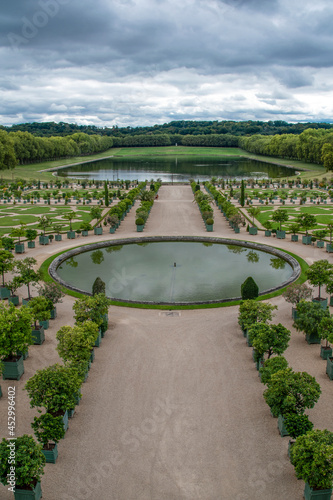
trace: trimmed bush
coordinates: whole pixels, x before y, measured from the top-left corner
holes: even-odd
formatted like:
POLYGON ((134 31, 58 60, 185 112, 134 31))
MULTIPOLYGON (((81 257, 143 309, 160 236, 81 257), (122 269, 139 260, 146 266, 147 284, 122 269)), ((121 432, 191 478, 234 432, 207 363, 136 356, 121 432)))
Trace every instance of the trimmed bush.
POLYGON ((137 226, 138 225, 143 225, 144 223, 144 219, 140 217, 138 217, 135 222, 137 226))
POLYGON ((252 277, 248 277, 241 286, 241 296, 243 300, 251 300, 259 296, 259 288, 258 286, 252 277))
POLYGON ((206 224, 209 225, 213 225, 214 224, 214 220, 212 218, 208 218, 206 221, 206 224))

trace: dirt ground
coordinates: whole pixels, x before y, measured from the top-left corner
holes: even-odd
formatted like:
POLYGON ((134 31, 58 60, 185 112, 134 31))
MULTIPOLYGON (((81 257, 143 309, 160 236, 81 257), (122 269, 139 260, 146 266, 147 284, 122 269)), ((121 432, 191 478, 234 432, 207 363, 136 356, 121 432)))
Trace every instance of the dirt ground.
MULTIPOLYGON (((264 387, 260 382, 249 348, 237 323, 238 307, 179 311, 146 310, 111 306, 109 312, 110 325, 100 347, 95 349, 96 356, 87 380, 82 387, 82 398, 64 439, 58 444, 59 456, 56 464, 47 464, 42 480, 43 500, 261 500, 302 499, 304 483, 297 480, 287 455, 288 437, 282 438, 277 430, 277 420, 272 417, 262 395, 264 387)), ((322 249, 290 242, 290 236, 283 240, 248 235, 244 228, 237 236, 230 228, 220 212, 216 209, 214 233, 207 233, 189 186, 162 186, 142 235, 193 235, 230 237, 270 244, 299 254, 310 264, 315 260, 333 258, 322 249)), ((56 332, 63 324, 74 324, 72 309, 74 298, 68 296, 57 306, 58 318, 50 323, 44 345, 30 347, 24 374, 20 381, 1 381, 4 396, 0 401, 1 435, 6 438, 7 388, 15 385, 17 396, 17 435, 32 433, 30 425, 36 412, 30 408, 24 385, 36 370, 60 361, 56 351, 56 332)), ((292 328, 291 307, 281 296, 270 301, 278 306, 276 321, 282 323, 292 331, 292 337, 285 355, 294 371, 306 371, 315 376, 322 389, 320 400, 308 413, 316 428, 333 430, 332 413, 332 383, 325 374, 326 362, 320 358, 318 345, 307 345, 303 335, 292 328)), ((94 236, 61 242, 27 251, 24 256, 34 256, 40 264, 45 258, 66 248, 98 240, 137 236, 135 225, 135 206, 114 235, 94 236)), ((0 499, 5 500, 13 499, 13 494, 0 484, 0 499)))

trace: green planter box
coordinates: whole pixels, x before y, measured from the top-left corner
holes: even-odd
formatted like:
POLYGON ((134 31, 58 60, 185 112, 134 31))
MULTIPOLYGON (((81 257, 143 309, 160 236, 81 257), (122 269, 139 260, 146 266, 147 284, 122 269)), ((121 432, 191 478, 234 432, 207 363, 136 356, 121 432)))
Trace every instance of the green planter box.
POLYGON ((309 334, 306 335, 306 340, 308 344, 321 344, 321 338, 316 334, 307 335, 309 334))
POLYGON ((25 251, 24 243, 18 243, 16 244, 15 245, 15 253, 20 254, 24 253, 25 251))
POLYGON ((10 290, 6 287, 2 286, 0 286, 0 297, 1 299, 5 299, 9 298, 10 294, 10 290))
POLYGON ((257 235, 257 227, 249 227, 249 234, 252 235, 257 235))
POLYGON ((99 347, 101 343, 101 332, 99 328, 99 332, 95 342, 94 347, 99 347))
POLYGON ((284 419, 283 415, 280 414, 278 417, 278 427, 281 437, 287 436, 289 435, 287 430, 284 424, 284 419))
POLYGON ((56 318, 57 317, 57 313, 56 306, 54 306, 54 307, 50 312, 50 319, 52 319, 52 320, 56 318))
POLYGON ((41 345, 45 340, 44 328, 42 326, 38 329, 32 329, 32 343, 35 345, 41 345))
POLYGON ((276 233, 276 237, 279 239, 285 239, 286 232, 283 230, 277 230, 276 233))
POLYGON ((44 454, 46 461, 46 463, 51 463, 55 464, 58 456, 58 451, 57 444, 54 444, 54 447, 51 449, 42 449, 42 453, 44 454))
POLYGON ((87 237, 89 233, 87 230, 82 230, 82 236, 87 237))
POLYGON ((16 296, 12 296, 8 297, 8 303, 11 303, 15 305, 15 306, 19 305, 19 297, 15 295, 16 296))
POLYGON ((292 234, 291 237, 291 241, 294 242, 298 242, 298 235, 292 234))
POLYGON ((49 243, 49 237, 47 236, 39 236, 39 244, 44 245, 48 245, 49 243))
POLYGON ((75 231, 68 231, 67 234, 67 239, 75 239, 75 231))
POLYGON ((249 337, 248 333, 247 332, 246 338, 247 340, 246 341, 248 346, 251 347, 252 347, 252 344, 249 337))
POLYGON ((18 351, 17 350, 17 355, 19 356, 23 356, 23 360, 26 360, 29 356, 29 351, 28 346, 24 352, 18 351))
POLYGON ((321 298, 319 301, 317 298, 313 298, 312 301, 314 303, 319 303, 322 309, 325 310, 327 309, 328 299, 326 298, 321 298))
POLYGON ((28 241, 28 248, 35 248, 35 241, 28 241))
POLYGON ((239 227, 235 227, 234 230, 234 231, 236 234, 240 233, 240 228, 239 227))
POLYGON ((55 241, 61 241, 62 239, 62 235, 60 234, 56 234, 55 237, 55 241))
POLYGON ((68 422, 69 418, 68 416, 68 412, 66 409, 64 416, 63 415, 63 420, 64 430, 67 431, 68 427, 68 422))
POLYGON ((24 372, 24 368, 23 357, 22 354, 19 359, 16 361, 3 361, 4 368, 3 371, 3 378, 4 380, 8 379, 13 380, 20 380, 20 379, 24 372))
POLYGON ((144 227, 144 225, 137 225, 136 228, 137 228, 137 232, 142 232, 144 227))
POLYGON ((321 346, 320 357, 325 360, 326 360, 330 357, 332 357, 332 348, 328 346, 326 347, 322 345, 321 346))
POLYGON ((109 232, 109 233, 114 234, 116 229, 115 227, 110 227, 109 232))
POLYGON ((326 372, 331 381, 332 379, 333 381, 333 359, 332 357, 328 357, 327 360, 326 372))
POLYGON ((317 241, 316 245, 317 245, 318 248, 324 248, 324 241, 317 241))
POLYGON ((40 322, 39 320, 39 325, 43 327, 45 331, 46 330, 49 328, 49 320, 41 320, 40 322))
POLYGON ((310 487, 308 483, 305 483, 304 495, 304 499, 307 500, 331 500, 332 491, 332 487, 331 489, 319 490, 314 490, 310 487))
POLYGON ((206 230, 209 232, 213 232, 213 224, 206 224, 206 230))
POLYGON ((326 250, 328 253, 332 253, 333 251, 333 245, 332 245, 328 243, 326 245, 326 250))
POLYGON ((302 236, 302 243, 305 245, 311 245, 311 236, 302 236))
POLYGON ((266 237, 270 237, 272 233, 270 232, 272 231, 266 230, 265 231, 265 235, 266 237))
POLYGON ((103 233, 103 228, 101 227, 95 227, 94 230, 94 234, 97 235, 102 235, 103 233))
POLYGON ((95 358, 95 354, 94 349, 92 349, 90 359, 91 364, 93 362, 95 358))
POLYGON ((14 496, 15 500, 40 500, 42 497, 41 483, 39 481, 34 488, 33 490, 26 490, 20 489, 16 487, 15 490, 14 496))
POLYGON ((298 317, 297 309, 293 307, 292 308, 292 317, 295 321, 298 317))

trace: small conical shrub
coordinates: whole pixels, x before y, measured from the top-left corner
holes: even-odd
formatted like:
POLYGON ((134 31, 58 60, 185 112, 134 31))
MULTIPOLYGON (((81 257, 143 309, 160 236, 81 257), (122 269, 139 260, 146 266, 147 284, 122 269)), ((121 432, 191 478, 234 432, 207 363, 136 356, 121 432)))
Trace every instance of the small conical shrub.
POLYGON ((259 296, 259 288, 258 286, 252 277, 248 277, 241 286, 241 296, 243 300, 251 300, 259 296))

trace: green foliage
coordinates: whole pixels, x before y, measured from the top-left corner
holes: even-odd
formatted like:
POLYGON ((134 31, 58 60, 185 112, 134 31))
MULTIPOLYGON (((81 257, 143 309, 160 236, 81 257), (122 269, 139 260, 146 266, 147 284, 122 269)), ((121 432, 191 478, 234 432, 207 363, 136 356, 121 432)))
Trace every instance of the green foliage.
POLYGON ((316 217, 315 216, 309 213, 303 213, 298 216, 297 221, 301 228, 302 228, 306 230, 306 237, 308 234, 308 230, 317 225, 316 217))
POLYGON ((26 237, 28 241, 31 241, 35 240, 38 234, 37 230, 29 228, 27 228, 25 232, 26 237))
POLYGON ((43 230, 45 236, 46 228, 52 225, 51 219, 50 217, 46 215, 42 215, 38 220, 39 221, 38 226, 39 228, 40 226, 43 230))
POLYGON ((259 207, 251 207, 247 209, 248 213, 252 216, 252 222, 254 226, 254 219, 260 214, 261 210, 261 208, 259 207))
POLYGON ((69 226, 71 232, 72 230, 72 220, 76 218, 77 216, 76 212, 72 210, 62 215, 63 218, 69 221, 69 226))
POLYGON ((14 267, 14 258, 13 254, 9 251, 8 250, 0 249, 0 272, 2 275, 2 285, 5 286, 5 280, 4 282, 5 273, 11 271, 14 267))
POLYGON ((276 325, 270 325, 262 323, 256 323, 249 328, 248 333, 249 337, 254 349, 256 350, 259 356, 262 357, 267 353, 269 359, 273 354, 280 355, 287 349, 290 338, 290 331, 280 323, 276 325))
POLYGON ((38 283, 41 278, 41 274, 39 270, 37 271, 34 270, 33 267, 37 262, 35 258, 29 257, 24 258, 26 259, 16 261, 16 269, 19 274, 19 278, 22 284, 26 285, 28 289, 28 298, 31 298, 30 290, 30 286, 38 283))
POLYGON ((31 425, 32 429, 33 429, 37 439, 43 446, 44 450, 48 448, 50 442, 57 443, 65 436, 65 431, 62 416, 54 416, 49 413, 45 413, 38 417, 34 416, 34 421, 31 425))
POLYGON ((307 283, 298 284, 292 283, 294 284, 289 285, 285 291, 282 295, 286 301, 294 305, 298 304, 301 300, 311 299, 312 295, 312 289, 305 284, 307 283))
POLYGON ((246 300, 242 301, 239 307, 239 311, 238 322, 242 329, 248 329, 253 323, 260 322, 265 323, 272 320, 273 315, 273 311, 277 309, 277 306, 273 306, 272 304, 268 303, 259 302, 254 300, 246 300))
POLYGON ((92 288, 92 292, 93 296, 94 296, 101 293, 105 295, 105 282, 99 277, 97 277, 94 282, 92 288))
POLYGON ((54 282, 49 282, 47 283, 42 284, 44 285, 38 287, 38 291, 39 295, 44 297, 50 301, 51 301, 52 305, 54 305, 63 301, 61 300, 65 295, 61 288, 61 287, 58 283, 54 282))
POLYGON ((214 223, 214 219, 210 218, 209 217, 206 221, 206 224, 209 225, 213 225, 214 223))
POLYGON ((54 415, 61 411, 63 413, 67 410, 75 407, 75 394, 77 394, 82 382, 78 375, 77 371, 67 366, 63 366, 55 364, 38 371, 26 382, 25 388, 30 398, 30 404, 31 408, 37 408, 44 407, 48 413, 54 415))
POLYGON ((7 305, 2 302, 0 304, 0 358, 3 359, 10 360, 16 356, 17 351, 24 352, 32 342, 31 325, 32 318, 28 309, 24 307, 17 310, 13 304, 7 305))
POLYGON ((92 208, 91 206, 90 215, 92 220, 97 219, 97 221, 99 221, 102 215, 102 209, 98 206, 93 206, 92 208))
POLYGON ((263 395, 267 403, 270 407, 273 415, 277 416, 280 414, 284 415, 288 413, 294 413, 303 414, 306 408, 312 408, 319 398, 321 393, 320 385, 316 382, 315 378, 310 375, 306 372, 293 372, 291 368, 287 368, 277 372, 272 375, 268 386, 263 395))
POLYGON ((103 323, 103 315, 107 313, 111 302, 102 292, 93 296, 84 296, 83 298, 76 300, 73 306, 73 309, 75 313, 74 317, 77 324, 85 321, 90 320, 94 322, 99 326, 103 323))
POLYGON ((39 297, 34 297, 30 300, 26 306, 22 306, 28 308, 34 321, 35 325, 35 330, 37 327, 37 321, 44 321, 49 320, 51 315, 49 310, 53 309, 53 305, 50 300, 43 296, 37 296, 39 297))
POLYGON ((241 185, 240 201, 240 205, 243 207, 244 207, 245 201, 245 184, 243 179, 242 178, 241 185))
POLYGON ((90 357, 92 349, 98 335, 98 328, 97 324, 89 320, 76 325, 73 327, 67 325, 60 328, 55 336, 58 341, 57 351, 59 355, 63 360, 73 364, 87 363, 90 357))
POLYGON ((259 296, 259 288, 258 286, 252 277, 248 277, 241 286, 241 296, 243 300, 251 300, 259 296))
POLYGON ((135 222, 136 225, 143 225, 145 222, 143 218, 139 217, 138 217, 135 222))
POLYGON ((86 221, 83 221, 80 225, 80 229, 83 231, 87 231, 92 230, 92 226, 91 226, 90 222, 86 221))
POLYGON ((305 434, 313 429, 313 423, 309 419, 308 415, 291 413, 284 416, 284 424, 288 432, 288 434, 291 438, 295 439, 300 436, 305 434))
POLYGON ((289 225, 289 228, 292 233, 293 235, 294 233, 294 235, 298 233, 300 229, 300 225, 297 223, 293 223, 289 225))
POLYGON ((0 444, 0 480, 3 485, 8 485, 8 476, 11 471, 11 467, 15 466, 16 487, 20 488, 25 487, 32 487, 35 480, 39 482, 44 472, 45 458, 42 452, 42 446, 35 441, 33 437, 25 434, 25 435, 20 436, 14 441, 3 438, 0 444), (10 449, 9 445, 15 442, 15 463, 12 462, 10 454, 11 449, 10 449))
POLYGON ((328 342, 329 342, 333 343, 333 318, 330 316, 327 316, 323 317, 318 325, 317 332, 320 338, 322 339, 326 339, 326 346, 328 346, 328 342))
POLYGON ((10 250, 14 249, 14 242, 13 238, 4 236, 4 237, 1 238, 1 241, 2 245, 6 250, 10 250))
POLYGON ((318 298, 320 298, 321 286, 328 283, 332 280, 333 276, 333 265, 325 259, 319 260, 315 262, 307 269, 306 274, 307 278, 311 284, 318 287, 318 298))
POLYGON ((286 359, 282 356, 278 356, 265 360, 264 364, 259 370, 261 377, 261 382, 267 385, 268 385, 271 379, 272 375, 280 370, 284 370, 288 367, 288 363, 286 359))
POLYGON ((316 429, 298 437, 293 445, 291 449, 291 461, 295 468, 295 472, 298 478, 302 479, 309 484, 309 486, 316 490, 325 489, 331 489, 333 482, 333 433, 327 430, 320 430, 316 429))
POLYGON ((283 209, 278 209, 272 213, 272 220, 279 223, 279 230, 281 230, 281 226, 282 222, 286 222, 289 218, 287 211, 283 209))
POLYGON ((297 311, 297 319, 295 319, 293 325, 298 331, 302 331, 308 335, 314 335, 318 333, 318 327, 323 318, 330 317, 329 309, 323 310, 319 303, 308 302, 301 300, 297 305, 296 309, 297 311))

